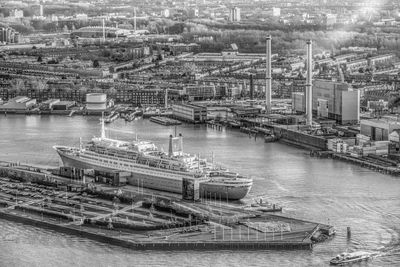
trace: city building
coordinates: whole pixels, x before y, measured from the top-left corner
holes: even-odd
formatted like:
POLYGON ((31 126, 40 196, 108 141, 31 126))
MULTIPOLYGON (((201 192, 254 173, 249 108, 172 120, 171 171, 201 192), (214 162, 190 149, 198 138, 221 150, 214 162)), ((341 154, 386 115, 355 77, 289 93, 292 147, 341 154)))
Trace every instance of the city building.
POLYGON ((358 90, 354 90, 346 83, 331 81, 319 80, 315 80, 313 84, 313 90, 312 103, 313 113, 319 117, 324 118, 333 119, 342 124, 349 124, 358 123, 360 115, 360 93, 358 90))
POLYGON ((325 25, 330 26, 331 26, 337 23, 337 15, 335 14, 325 14, 323 18, 324 20, 325 25))
POLYGON ((10 17, 20 19, 18 18, 23 18, 24 16, 23 10, 18 9, 14 9, 10 11, 10 17))
POLYGON ((241 88, 237 87, 229 87, 227 90, 227 95, 225 96, 232 98, 239 98, 241 94, 241 88))
POLYGON ((330 67, 336 64, 336 62, 331 58, 325 58, 323 59, 315 60, 315 64, 318 66, 326 66, 330 67))
POLYGON ((396 144, 400 144, 400 129, 396 129, 392 131, 389 135, 389 141, 392 142, 396 144))
POLYGON ((103 93, 89 93, 87 94, 86 95, 86 109, 90 111, 102 111, 106 110, 107 106, 107 95, 103 93))
POLYGON ((368 59, 370 67, 371 66, 373 66, 377 64, 382 64, 390 62, 396 59, 396 56, 393 54, 387 54, 383 55, 380 55, 372 57, 371 57, 368 59))
MULTIPOLYGON (((313 84, 312 107, 313 115, 317 117, 335 120, 338 124, 354 124, 359 122, 360 114, 360 91, 352 88, 346 83, 322 80, 315 80, 313 84)), ((306 103, 304 93, 292 93, 292 108, 294 112, 304 112, 306 103)))
POLYGON ((236 7, 234 7, 230 9, 229 17, 229 21, 234 22, 240 22, 241 20, 241 12, 240 8, 236 7))
POLYGON ((306 111, 305 107, 306 109, 305 101, 304 92, 293 92, 292 95, 292 109, 294 112, 298 112, 305 113, 306 111))
POLYGON ((118 28, 114 27, 106 27, 98 26, 89 26, 87 27, 83 27, 73 31, 71 34, 72 39, 73 38, 77 37, 86 38, 102 38, 103 36, 103 29, 106 38, 116 38, 117 36, 121 37, 125 37, 128 36, 134 32, 132 31, 118 28))
POLYGON ((43 109, 50 110, 52 109, 54 104, 56 104, 60 102, 60 99, 49 99, 41 103, 43 109))
POLYGON ((43 9, 43 5, 39 4, 40 5, 33 5, 31 8, 31 10, 34 16, 41 17, 43 17, 44 14, 43 9))
POLYGON ((281 8, 279 8, 273 7, 272 10, 272 15, 273 17, 277 17, 281 16, 281 8))
POLYGON ((198 100, 202 100, 215 98, 216 94, 216 90, 214 85, 192 85, 184 87, 182 94, 186 96, 187 96, 190 101, 198 100))
POLYGON ((350 61, 354 60, 359 59, 359 55, 358 55, 355 53, 348 53, 350 54, 346 54, 334 56, 335 59, 337 64, 344 64, 350 61))
POLYGON ((24 96, 18 96, 16 97, 11 99, 6 103, 1 106, 0 105, 0 110, 7 111, 21 111, 30 109, 30 108, 36 104, 36 99, 32 99, 28 97, 24 96))
POLYGON ((278 68, 292 70, 296 70, 301 69, 305 67, 305 64, 304 59, 303 59, 299 57, 292 57, 288 58, 280 58, 276 60, 271 63, 272 68, 278 68))
POLYGON ((400 122, 397 117, 386 116, 379 118, 375 119, 371 119, 361 120, 360 122, 361 134, 370 137, 372 141, 389 141, 389 136, 392 132, 396 130, 400 130, 400 122))
POLYGON ((200 49, 200 45, 199 45, 195 43, 186 44, 182 43, 170 43, 172 44, 167 44, 167 46, 170 50, 173 55, 178 55, 187 52, 196 52, 200 49))
POLYGON ((162 9, 161 15, 166 18, 170 17, 171 15, 171 13, 169 9, 164 9, 163 11, 162 9))
POLYGON ((352 72, 357 71, 361 68, 365 68, 368 67, 368 60, 366 59, 361 59, 357 60, 348 62, 344 65, 346 65, 347 72, 348 71, 352 72))
POLYGON ((204 122, 207 118, 207 108, 203 106, 191 104, 176 104, 172 106, 173 110, 173 116, 178 119, 194 123, 200 123, 204 122))
POLYGON ((52 106, 52 110, 61 110, 63 111, 68 110, 74 106, 75 106, 76 103, 73 101, 60 101, 58 102, 53 104, 52 106))
POLYGON ((88 20, 88 15, 84 13, 79 13, 81 14, 75 14, 75 17, 77 20, 86 21, 88 20))
POLYGON ((188 17, 191 18, 195 18, 199 17, 199 9, 197 8, 191 8, 193 9, 189 9, 188 13, 188 17))
POLYGON ((157 89, 139 89, 132 87, 126 87, 122 88, 118 88, 118 89, 114 97, 117 103, 124 103, 131 104, 134 106, 163 106, 165 102, 165 90, 157 89))
POLYGON ((231 112, 237 117, 254 117, 261 113, 261 108, 257 107, 247 106, 235 106, 231 107, 231 112))
POLYGON ((0 42, 7 43, 18 43, 20 38, 20 34, 13 29, 8 27, 7 28, 3 27, 0 27, 0 42))

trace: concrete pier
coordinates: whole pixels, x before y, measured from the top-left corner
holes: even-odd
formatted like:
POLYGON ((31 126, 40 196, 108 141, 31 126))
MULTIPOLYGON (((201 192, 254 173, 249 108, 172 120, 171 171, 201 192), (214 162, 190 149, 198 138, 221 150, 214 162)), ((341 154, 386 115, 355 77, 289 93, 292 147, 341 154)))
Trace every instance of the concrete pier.
POLYGON ((61 232, 80 236, 106 243, 137 249, 177 249, 181 250, 206 249, 309 249, 313 246, 314 234, 321 234, 320 224, 257 211, 249 210, 231 203, 203 200, 199 202, 185 201, 178 195, 141 188, 141 190, 132 186, 113 187, 99 184, 84 185, 72 184, 72 180, 56 176, 49 177, 45 170, 35 167, 15 165, 4 166, 0 165, 0 218, 52 229, 61 232))

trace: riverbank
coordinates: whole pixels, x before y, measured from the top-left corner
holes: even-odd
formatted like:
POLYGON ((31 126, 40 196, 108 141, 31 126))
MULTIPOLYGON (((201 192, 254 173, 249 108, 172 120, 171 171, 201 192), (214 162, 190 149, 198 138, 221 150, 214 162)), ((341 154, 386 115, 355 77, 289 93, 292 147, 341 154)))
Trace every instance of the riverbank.
POLYGON ((341 153, 337 153, 330 151, 316 151, 310 150, 310 156, 312 157, 325 158, 329 158, 346 162, 360 166, 364 168, 367 168, 371 170, 389 175, 400 176, 400 168, 396 166, 393 166, 393 162, 388 163, 388 161, 382 158, 381 160, 378 156, 373 157, 369 156, 365 157, 355 157, 341 153))

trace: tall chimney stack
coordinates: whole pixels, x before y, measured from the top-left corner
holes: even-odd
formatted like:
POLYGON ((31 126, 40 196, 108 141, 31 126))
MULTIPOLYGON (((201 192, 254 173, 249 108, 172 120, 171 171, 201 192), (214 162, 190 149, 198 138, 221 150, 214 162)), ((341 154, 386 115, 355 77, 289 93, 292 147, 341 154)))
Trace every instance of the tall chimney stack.
POLYGON ((135 34, 137 29, 137 25, 136 10, 136 6, 134 9, 134 28, 135 34))
POLYGON ((165 104, 165 109, 168 109, 168 89, 165 89, 165 100, 164 98, 165 104))
POLYGON ((253 100, 254 94, 254 87, 253 74, 250 74, 250 99, 253 100))
POLYGON ((313 69, 312 54, 312 41, 310 40, 308 41, 307 42, 307 66, 306 87, 306 111, 307 125, 312 126, 312 73, 313 69))
POLYGON ((102 22, 103 37, 103 42, 105 42, 106 35, 105 32, 105 19, 103 19, 102 22))
POLYGON ((182 156, 183 152, 183 137, 181 133, 179 133, 179 150, 182 156))
POLYGON ((170 135, 169 140, 169 144, 168 155, 169 157, 173 156, 173 145, 172 143, 173 135, 170 135))
POLYGON ((272 81, 271 74, 271 36, 268 36, 266 39, 266 108, 265 110, 268 115, 271 111, 271 86, 272 88, 271 79, 272 81))

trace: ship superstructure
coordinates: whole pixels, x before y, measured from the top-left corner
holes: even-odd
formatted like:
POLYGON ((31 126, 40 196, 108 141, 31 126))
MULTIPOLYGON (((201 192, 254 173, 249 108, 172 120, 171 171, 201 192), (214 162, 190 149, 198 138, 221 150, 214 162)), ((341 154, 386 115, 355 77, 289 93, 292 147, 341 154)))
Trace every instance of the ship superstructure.
POLYGON ((104 120, 102 120, 102 128, 100 137, 96 137, 86 144, 79 147, 56 146, 54 147, 60 156, 64 166, 87 169, 95 169, 103 171, 117 170, 130 172, 131 176, 128 179, 128 183, 148 188, 177 193, 182 193, 182 180, 186 178, 194 179, 199 182, 200 188, 200 195, 203 197, 222 200, 228 199, 235 200, 244 198, 250 190, 253 183, 252 179, 244 177, 236 173, 230 172, 223 168, 196 155, 187 154, 183 152, 183 137, 180 133, 178 137, 170 136, 168 153, 161 151, 153 142, 136 139, 130 142, 107 138, 105 133, 104 120))

